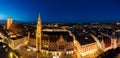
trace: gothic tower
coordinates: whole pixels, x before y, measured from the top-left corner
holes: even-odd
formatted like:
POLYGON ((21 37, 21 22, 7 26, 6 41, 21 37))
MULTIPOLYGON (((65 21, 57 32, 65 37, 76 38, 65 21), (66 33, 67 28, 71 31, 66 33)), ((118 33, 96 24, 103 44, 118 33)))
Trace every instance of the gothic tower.
POLYGON ((11 24, 13 23, 12 20, 12 18, 10 16, 7 20, 7 29, 9 29, 11 24))
POLYGON ((37 24, 36 29, 36 48, 38 52, 41 52, 41 37, 42 29, 42 25, 40 15, 39 13, 37 24))

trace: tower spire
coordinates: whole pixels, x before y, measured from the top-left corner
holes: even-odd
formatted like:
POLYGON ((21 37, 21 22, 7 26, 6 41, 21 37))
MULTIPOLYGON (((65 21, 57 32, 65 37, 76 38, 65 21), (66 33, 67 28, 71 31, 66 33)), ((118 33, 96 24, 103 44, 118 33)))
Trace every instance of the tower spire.
POLYGON ((37 24, 41 24, 41 20, 40 13, 38 15, 38 20, 37 24))
POLYGON ((40 18, 40 12, 38 15, 38 18, 40 18))
POLYGON ((39 13, 38 20, 36 28, 36 50, 37 48, 38 52, 41 52, 41 38, 42 34, 41 36, 42 30, 42 25, 40 15, 39 13))

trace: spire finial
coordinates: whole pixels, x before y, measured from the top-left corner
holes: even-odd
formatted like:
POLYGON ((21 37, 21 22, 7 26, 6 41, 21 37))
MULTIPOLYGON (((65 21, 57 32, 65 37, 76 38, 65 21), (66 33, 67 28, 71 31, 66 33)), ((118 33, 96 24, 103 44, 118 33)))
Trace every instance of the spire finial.
POLYGON ((42 24, 41 23, 40 12, 38 15, 38 24, 42 24))
POLYGON ((40 18, 40 12, 38 15, 38 18, 40 18))

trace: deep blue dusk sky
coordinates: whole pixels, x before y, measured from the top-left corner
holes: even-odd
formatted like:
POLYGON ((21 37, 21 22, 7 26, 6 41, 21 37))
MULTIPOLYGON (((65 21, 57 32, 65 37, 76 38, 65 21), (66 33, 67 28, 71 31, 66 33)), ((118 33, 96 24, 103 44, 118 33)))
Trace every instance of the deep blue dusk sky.
POLYGON ((120 21, 120 1, 118 0, 0 0, 0 20, 6 20, 9 16, 13 18, 13 20, 23 21, 28 22, 35 22, 37 21, 38 13, 42 14, 41 15, 41 18, 43 22, 70 22, 75 23, 75 22, 79 23, 84 22, 105 22, 120 21))

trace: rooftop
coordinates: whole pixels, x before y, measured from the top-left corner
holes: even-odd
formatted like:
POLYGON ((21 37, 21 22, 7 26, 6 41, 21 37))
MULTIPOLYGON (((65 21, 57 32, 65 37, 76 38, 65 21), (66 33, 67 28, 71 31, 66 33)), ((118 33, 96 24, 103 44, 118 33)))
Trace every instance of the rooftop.
POLYGON ((89 44, 95 42, 95 41, 92 36, 88 33, 84 33, 82 34, 78 36, 77 35, 77 39, 81 45, 84 45, 89 44))

